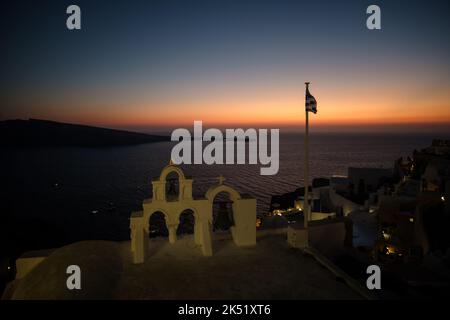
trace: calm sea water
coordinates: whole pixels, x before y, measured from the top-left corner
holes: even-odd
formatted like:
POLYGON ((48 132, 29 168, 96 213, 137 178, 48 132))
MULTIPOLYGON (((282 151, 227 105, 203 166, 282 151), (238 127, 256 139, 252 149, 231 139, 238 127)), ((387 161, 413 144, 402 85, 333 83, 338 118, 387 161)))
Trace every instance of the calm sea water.
MULTIPOLYGON (((128 217, 131 211, 138 210, 143 199, 151 196, 151 178, 159 175, 161 169, 168 163, 173 142, 160 143, 121 147, 92 149, 88 148, 44 148, 10 149, 2 151, 0 169, 2 189, 1 201, 2 231, 5 238, 11 236, 19 242, 31 237, 38 243, 44 238, 59 238, 63 242, 85 239, 104 239, 121 240, 129 238, 128 217)), ((395 160, 401 156, 408 156, 416 149, 428 146, 433 137, 446 138, 441 136, 421 134, 313 134, 311 138, 310 157, 311 177, 328 177, 334 174, 346 175, 348 166, 367 167, 392 167, 395 160)), ((303 173, 303 136, 299 134, 282 134, 280 140, 280 169, 276 176, 260 176, 260 165, 183 165, 184 172, 194 178, 194 195, 202 195, 215 182, 220 174, 226 177, 226 182, 241 192, 250 194, 258 199, 258 212, 263 214, 267 211, 271 195, 289 192, 302 185, 303 173)))

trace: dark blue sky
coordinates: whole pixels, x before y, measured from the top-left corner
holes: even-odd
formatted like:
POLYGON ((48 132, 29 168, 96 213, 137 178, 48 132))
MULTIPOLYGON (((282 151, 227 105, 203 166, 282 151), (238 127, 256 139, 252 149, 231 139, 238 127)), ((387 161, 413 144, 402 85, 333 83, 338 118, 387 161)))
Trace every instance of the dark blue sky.
MULTIPOLYGON (((177 124, 170 115, 182 113, 181 117, 200 118, 204 107, 218 101, 217 110, 238 102, 229 97, 237 97, 251 105, 249 95, 257 96, 269 90, 294 98, 293 88, 298 87, 300 98, 303 94, 301 85, 306 78, 317 85, 316 94, 321 94, 327 103, 350 93, 352 88, 371 97, 370 87, 380 90, 398 84, 403 96, 420 88, 437 95, 450 85, 449 1, 279 1, 250 0, 168 1, 18 1, 3 6, 1 12, 2 53, 0 82, 2 101, 0 119, 36 117, 117 126, 146 125, 145 121, 137 121, 146 110, 154 115, 147 123, 177 124), (382 10, 382 31, 370 31, 365 27, 366 9, 369 4, 378 4, 382 10), (82 13, 82 31, 66 30, 66 7, 71 4, 80 5, 82 13), (191 113, 180 112, 184 102, 188 106, 200 106, 191 113), (166 107, 168 114, 161 112, 166 107)), ((437 103, 440 116, 449 105, 444 94, 437 103)), ((333 122, 335 112, 324 113, 325 122, 333 122)), ((420 117, 420 106, 413 106, 415 117, 420 117)), ((362 122, 373 116, 373 105, 362 122)), ((211 116, 206 111, 205 118, 211 121, 211 116)))

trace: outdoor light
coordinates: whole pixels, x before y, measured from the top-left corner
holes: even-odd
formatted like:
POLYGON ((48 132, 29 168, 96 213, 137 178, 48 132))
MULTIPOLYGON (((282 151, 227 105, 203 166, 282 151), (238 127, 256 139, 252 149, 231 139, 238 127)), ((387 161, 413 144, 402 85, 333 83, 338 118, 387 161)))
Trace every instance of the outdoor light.
POLYGON ((390 246, 386 249, 388 250, 388 254, 395 254, 395 248, 391 246, 390 246))

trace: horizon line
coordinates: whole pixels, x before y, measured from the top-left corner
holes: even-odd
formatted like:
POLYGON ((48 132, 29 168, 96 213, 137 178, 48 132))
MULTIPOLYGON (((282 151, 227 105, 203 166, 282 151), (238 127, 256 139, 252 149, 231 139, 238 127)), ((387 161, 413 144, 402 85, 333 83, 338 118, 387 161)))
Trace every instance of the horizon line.
MULTIPOLYGON (((310 127, 312 133, 405 133, 450 134, 450 122, 444 121, 439 122, 417 122, 405 123, 401 122, 381 123, 340 123, 332 124, 324 123, 316 124, 310 127)), ((44 119, 35 117, 31 117, 27 119, 20 118, 0 119, 0 121, 23 120, 37 120, 96 127, 151 134, 152 133, 161 133, 170 134, 170 132, 178 128, 193 129, 194 122, 190 123, 182 123, 174 125, 150 123, 146 124, 137 124, 99 123, 95 121, 73 121, 53 119, 44 119)), ((209 128, 230 129, 236 129, 240 128, 245 129, 253 128, 258 129, 279 129, 286 133, 302 133, 304 126, 303 119, 299 119, 299 122, 294 124, 271 123, 267 122, 259 123, 247 123, 243 122, 227 123, 213 123, 209 121, 203 121, 203 127, 205 130, 209 128)))

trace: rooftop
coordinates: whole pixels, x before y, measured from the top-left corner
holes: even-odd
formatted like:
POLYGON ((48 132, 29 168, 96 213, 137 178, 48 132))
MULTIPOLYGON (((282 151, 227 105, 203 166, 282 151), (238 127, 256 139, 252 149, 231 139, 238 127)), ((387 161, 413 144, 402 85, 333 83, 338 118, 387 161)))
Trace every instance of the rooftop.
POLYGON ((129 250, 130 242, 90 241, 78 242, 56 250, 19 282, 15 283, 12 295, 13 299, 248 299, 361 299, 359 295, 310 256, 288 247, 285 235, 269 235, 258 238, 257 247, 245 248, 235 246, 230 239, 216 237, 214 241, 214 256, 204 257, 194 243, 192 236, 185 236, 174 244, 169 244, 166 238, 150 239, 149 257, 143 265, 132 264, 129 250), (71 264, 79 265, 82 273, 82 290, 66 290, 66 267, 71 264))

